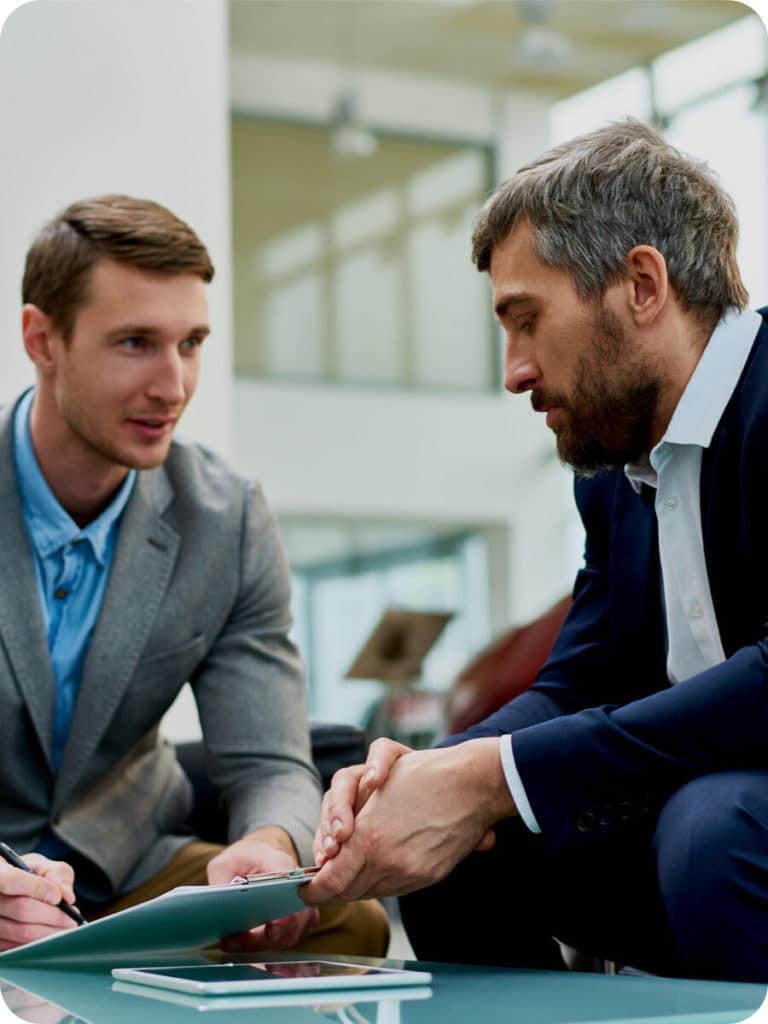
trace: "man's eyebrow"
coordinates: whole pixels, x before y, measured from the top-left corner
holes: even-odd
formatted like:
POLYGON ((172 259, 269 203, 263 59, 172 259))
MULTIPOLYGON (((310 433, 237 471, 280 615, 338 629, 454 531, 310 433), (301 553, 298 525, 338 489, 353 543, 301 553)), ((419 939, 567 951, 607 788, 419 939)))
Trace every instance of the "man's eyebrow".
POLYGON ((187 334, 188 338, 194 336, 202 339, 208 336, 211 332, 210 326, 206 325, 200 325, 192 328, 187 334))
MULTIPOLYGON (((147 336, 151 337, 162 333, 156 326, 148 325, 144 325, 137 323, 127 323, 113 329, 109 332, 109 336, 114 338, 135 335, 147 336)), ((192 327, 185 333, 185 337, 197 337, 202 339, 210 334, 211 329, 208 324, 200 324, 192 327)))
POLYGON ((534 298, 530 293, 512 293, 502 294, 496 302, 494 308, 494 312, 497 318, 500 318, 510 311, 511 307, 518 306, 530 301, 534 298))

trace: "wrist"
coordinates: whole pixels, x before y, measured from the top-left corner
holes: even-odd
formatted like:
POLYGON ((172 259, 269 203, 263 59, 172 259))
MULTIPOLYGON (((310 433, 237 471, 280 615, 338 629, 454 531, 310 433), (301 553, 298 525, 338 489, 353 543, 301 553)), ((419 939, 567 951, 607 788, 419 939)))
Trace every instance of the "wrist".
POLYGON ((517 816, 518 811, 505 777, 500 752, 500 741, 498 737, 489 737, 466 741, 462 746, 467 748, 467 763, 478 794, 479 806, 489 827, 502 819, 517 816))
POLYGON ((257 828, 248 833, 244 838, 253 839, 271 846, 289 855, 297 865, 300 864, 296 848, 290 835, 283 827, 274 825, 265 825, 257 828))

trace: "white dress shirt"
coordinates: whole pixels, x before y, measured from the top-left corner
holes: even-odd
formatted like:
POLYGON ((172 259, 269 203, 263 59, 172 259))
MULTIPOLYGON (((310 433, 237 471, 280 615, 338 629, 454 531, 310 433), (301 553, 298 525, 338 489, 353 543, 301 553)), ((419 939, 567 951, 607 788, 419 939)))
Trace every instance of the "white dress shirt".
MULTIPOLYGON (((667 676, 673 685, 725 660, 709 585, 703 546, 700 504, 700 473, 703 450, 708 448, 718 423, 734 391, 762 321, 758 313, 747 311, 728 313, 713 332, 678 403, 664 435, 646 458, 625 467, 625 474, 638 494, 643 482, 656 490, 655 503, 667 633, 667 676)), ((500 756, 507 784, 523 821, 532 832, 541 832, 514 761, 512 737, 508 734, 500 739, 500 756)))

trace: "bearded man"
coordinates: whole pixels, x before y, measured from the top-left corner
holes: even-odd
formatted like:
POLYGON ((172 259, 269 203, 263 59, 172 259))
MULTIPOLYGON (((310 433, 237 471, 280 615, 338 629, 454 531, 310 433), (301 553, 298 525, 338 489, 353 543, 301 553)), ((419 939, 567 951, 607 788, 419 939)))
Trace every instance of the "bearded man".
POLYGON ((750 313, 735 257, 738 227, 732 202, 705 167, 682 156, 652 130, 631 119, 598 130, 554 149, 518 172, 491 197, 476 222, 472 249, 477 268, 490 273, 496 315, 506 334, 505 385, 513 394, 527 393, 556 436, 558 452, 576 470, 575 495, 586 530, 585 561, 575 583, 573 607, 534 686, 476 726, 432 751, 411 752, 386 740, 373 745, 366 764, 340 774, 325 801, 314 851, 326 864, 304 893, 313 903, 404 892, 403 915, 416 952, 422 958, 562 969, 558 939, 593 954, 662 974, 753 981, 768 981, 768 544, 768 311, 750 313))

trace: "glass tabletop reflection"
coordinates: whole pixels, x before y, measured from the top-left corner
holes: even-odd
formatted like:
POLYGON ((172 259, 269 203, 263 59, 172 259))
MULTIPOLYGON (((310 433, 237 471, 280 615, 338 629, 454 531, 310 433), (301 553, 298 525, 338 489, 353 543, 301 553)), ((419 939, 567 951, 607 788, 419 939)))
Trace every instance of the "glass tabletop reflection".
MULTIPOLYGON (((184 953, 173 956, 135 957, 101 961, 3 967, 0 958, 0 998, 18 1019, 35 1024, 190 1024, 204 1011, 226 1024, 245 1020, 259 1024, 319 1024, 326 1020, 342 1024, 489 1024, 517 1022, 524 1024, 735 1024, 753 1014, 765 1000, 767 986, 671 979, 548 972, 328 956, 322 958, 432 971, 432 986, 362 992, 316 992, 202 997, 113 980, 111 967, 163 966, 232 961, 246 963, 255 956, 184 953)), ((270 959, 287 959, 284 953, 270 959)))

